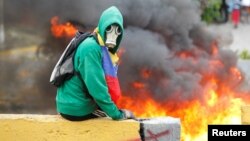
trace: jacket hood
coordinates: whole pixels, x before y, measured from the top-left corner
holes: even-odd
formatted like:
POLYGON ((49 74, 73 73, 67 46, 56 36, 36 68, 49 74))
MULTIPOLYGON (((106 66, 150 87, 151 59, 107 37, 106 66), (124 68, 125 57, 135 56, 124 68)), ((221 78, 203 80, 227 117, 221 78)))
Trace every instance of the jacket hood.
POLYGON ((104 42, 106 41, 105 32, 107 27, 113 24, 118 24, 116 25, 120 26, 121 30, 122 30, 121 35, 118 36, 116 45, 113 49, 109 50, 113 53, 114 53, 118 50, 121 40, 123 36, 123 30, 124 32, 123 23, 123 18, 121 13, 118 9, 117 7, 113 6, 111 6, 111 7, 102 12, 98 25, 98 28, 100 35, 104 41, 104 42))

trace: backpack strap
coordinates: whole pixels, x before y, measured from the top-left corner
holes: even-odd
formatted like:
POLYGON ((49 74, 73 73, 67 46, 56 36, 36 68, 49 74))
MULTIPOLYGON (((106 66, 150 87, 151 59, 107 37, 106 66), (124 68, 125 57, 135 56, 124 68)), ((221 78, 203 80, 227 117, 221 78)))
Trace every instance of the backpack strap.
MULTIPOLYGON (((80 31, 77 31, 76 34, 75 38, 78 40, 75 41, 75 45, 76 47, 80 45, 79 44, 86 38, 88 37, 92 37, 97 41, 98 45, 99 43, 97 36, 97 33, 95 32, 91 32, 93 33, 88 32, 84 33, 80 31), (86 35, 83 35, 84 34, 86 35)), ((74 69, 74 75, 78 76, 80 80, 81 80, 84 85, 85 85, 85 83, 80 75, 80 72, 79 71, 75 71, 74 69)))
MULTIPOLYGON (((86 38, 90 37, 94 37, 94 39, 98 42, 96 34, 93 32, 94 33, 86 32, 77 31, 75 37, 76 39, 74 43, 76 48, 77 47, 80 45, 81 41, 82 43, 86 38)), ((81 80, 83 85, 85 85, 82 87, 86 87, 86 85, 81 76, 79 71, 74 70, 74 75, 79 76, 77 77, 81 80)), ((86 93, 89 98, 93 99, 93 98, 89 93, 87 89, 85 90, 87 90, 86 93)))

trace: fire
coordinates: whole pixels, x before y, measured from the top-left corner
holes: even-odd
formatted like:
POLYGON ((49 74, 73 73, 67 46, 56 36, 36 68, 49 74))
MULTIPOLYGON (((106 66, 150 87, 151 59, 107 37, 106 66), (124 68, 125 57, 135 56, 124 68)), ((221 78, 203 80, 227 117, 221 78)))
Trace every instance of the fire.
POLYGON ((218 100, 218 96, 217 96, 215 91, 214 90, 210 90, 208 93, 208 95, 207 100, 208 98, 207 103, 209 107, 210 105, 210 107, 215 105, 218 100))
POLYGON ((59 24, 59 17, 56 16, 52 18, 51 21, 51 31, 54 37, 58 38, 65 37, 73 37, 75 34, 77 30, 70 22, 68 22, 64 24, 59 24))
POLYGON ((181 141, 207 141, 207 124, 240 124, 241 119, 240 107, 250 102, 250 98, 248 95, 247 100, 243 97, 239 97, 232 93, 226 93, 225 96, 220 96, 215 90, 209 89, 204 97, 204 101, 197 99, 192 100, 187 102, 177 103, 174 101, 167 101, 163 104, 158 103, 152 99, 145 93, 140 95, 142 97, 131 98, 124 95, 118 105, 124 108, 130 109, 134 112, 137 117, 142 118, 154 117, 165 116, 171 116, 176 117, 181 119, 181 141))
MULTIPOLYGON (((179 101, 181 100, 176 101, 176 97, 180 97, 180 94, 176 94, 174 97, 170 97, 163 102, 159 102, 151 97, 153 94, 148 92, 146 85, 142 82, 137 82, 131 83, 134 90, 139 90, 140 94, 134 96, 123 94, 123 96, 118 104, 120 108, 121 107, 129 109, 139 118, 143 118, 165 116, 169 116, 176 117, 181 119, 181 141, 207 141, 207 130, 208 124, 241 124, 241 106, 246 105, 250 102, 250 95, 245 93, 236 92, 233 88, 244 79, 241 73, 237 67, 233 67, 228 69, 230 80, 234 80, 234 85, 230 85, 230 83, 225 81, 220 80, 216 74, 212 74, 215 72, 204 73, 202 79, 200 83, 204 86, 204 94, 202 94, 198 97, 190 100, 179 101)), ((217 56, 218 51, 214 43, 212 47, 213 51, 211 53, 212 55, 209 68, 213 71, 219 69, 221 69, 225 67, 224 63, 217 59, 216 54, 217 56)), ((192 63, 196 63, 197 56, 190 54, 190 52, 182 52, 175 55, 182 59, 193 56, 194 60, 195 61, 192 63)), ((150 79, 151 76, 151 72, 141 68, 140 74, 141 78, 150 79)))
POLYGON ((233 76, 234 75, 239 79, 237 80, 242 80, 243 79, 240 72, 237 68, 233 67, 235 68, 230 68, 230 70, 233 76))
POLYGON ((214 41, 211 46, 212 50, 212 53, 213 55, 218 54, 218 45, 217 41, 214 41))
POLYGON ((145 87, 145 85, 143 83, 139 82, 134 82, 133 85, 134 88, 140 89, 145 87))
POLYGON ((142 77, 146 79, 150 77, 151 72, 150 71, 146 69, 142 69, 141 72, 142 77))

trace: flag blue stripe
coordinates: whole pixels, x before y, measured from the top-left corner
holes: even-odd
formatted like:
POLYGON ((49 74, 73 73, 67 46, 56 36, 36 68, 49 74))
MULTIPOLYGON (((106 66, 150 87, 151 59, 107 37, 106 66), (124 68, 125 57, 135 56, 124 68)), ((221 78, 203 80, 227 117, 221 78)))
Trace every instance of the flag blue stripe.
POLYGON ((103 61, 102 59, 103 62, 102 63, 105 74, 106 75, 114 77, 117 77, 117 75, 111 59, 109 55, 108 50, 106 47, 102 47, 102 51, 103 59, 102 57, 103 61))

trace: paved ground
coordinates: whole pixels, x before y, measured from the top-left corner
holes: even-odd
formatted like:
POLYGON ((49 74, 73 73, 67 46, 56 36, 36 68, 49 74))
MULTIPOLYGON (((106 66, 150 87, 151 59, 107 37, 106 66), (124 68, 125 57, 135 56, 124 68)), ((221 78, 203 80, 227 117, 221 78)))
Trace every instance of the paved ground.
MULTIPOLYGON (((245 49, 247 49, 250 53, 250 24, 240 24, 238 28, 237 29, 233 29, 232 27, 231 31, 233 36, 233 41, 231 45, 230 46, 231 49, 233 50, 237 50, 241 51, 245 49)), ((230 26, 228 23, 226 26, 230 26)))
POLYGON ((217 25, 212 25, 211 28, 216 30, 213 30, 218 33, 216 34, 220 34, 220 39, 223 44, 223 46, 228 47, 234 51, 240 52, 245 49, 247 49, 250 53, 250 24, 244 24, 240 23, 238 27, 239 28, 234 28, 232 24, 229 21, 228 23, 217 25))

